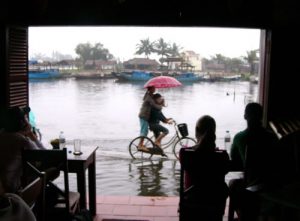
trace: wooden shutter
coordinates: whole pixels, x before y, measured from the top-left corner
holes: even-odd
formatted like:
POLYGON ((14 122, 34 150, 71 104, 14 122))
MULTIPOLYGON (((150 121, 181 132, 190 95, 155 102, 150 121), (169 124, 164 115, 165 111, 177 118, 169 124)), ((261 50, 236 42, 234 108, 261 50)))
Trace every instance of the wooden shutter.
POLYGON ((7 27, 6 32, 7 52, 7 68, 6 72, 7 76, 6 77, 7 81, 6 86, 6 106, 9 107, 18 106, 23 107, 28 105, 28 27, 7 27))

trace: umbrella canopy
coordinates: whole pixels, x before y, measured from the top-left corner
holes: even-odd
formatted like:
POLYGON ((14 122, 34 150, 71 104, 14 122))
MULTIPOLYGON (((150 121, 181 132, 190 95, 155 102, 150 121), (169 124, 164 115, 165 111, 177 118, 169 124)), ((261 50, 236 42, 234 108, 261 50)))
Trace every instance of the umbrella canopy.
POLYGON ((153 86, 156 88, 164 88, 177 87, 182 85, 176 78, 168 76, 160 76, 152 78, 145 83, 144 88, 150 87, 153 86))

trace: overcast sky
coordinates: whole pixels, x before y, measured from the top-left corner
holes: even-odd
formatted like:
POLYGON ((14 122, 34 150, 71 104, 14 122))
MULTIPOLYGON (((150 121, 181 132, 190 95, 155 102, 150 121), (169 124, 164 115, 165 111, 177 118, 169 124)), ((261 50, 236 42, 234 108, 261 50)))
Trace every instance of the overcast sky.
MULTIPOLYGON (((114 56, 122 61, 135 57, 144 57, 135 55, 136 45, 141 41, 139 40, 149 38, 152 42, 162 37, 166 42, 179 44, 185 50, 192 50, 204 57, 209 58, 218 53, 228 57, 236 57, 245 56, 247 51, 254 50, 259 48, 260 30, 258 29, 219 28, 204 28, 156 27, 100 27, 29 27, 29 57, 31 58, 34 54, 41 53, 51 57, 53 51, 57 51, 63 54, 69 54, 76 58, 75 48, 77 44, 89 42, 93 44, 100 41, 114 56)), ((155 58, 157 57, 151 54, 150 58, 155 58)))

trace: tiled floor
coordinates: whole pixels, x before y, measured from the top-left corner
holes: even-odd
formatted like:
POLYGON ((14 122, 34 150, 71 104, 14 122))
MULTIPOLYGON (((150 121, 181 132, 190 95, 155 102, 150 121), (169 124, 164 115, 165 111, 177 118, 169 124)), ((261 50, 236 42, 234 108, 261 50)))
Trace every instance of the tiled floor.
MULTIPOLYGON (((139 219, 153 221, 178 221, 179 219, 177 211, 178 207, 179 199, 178 197, 150 197, 128 196, 97 196, 97 215, 94 220, 97 221, 102 221, 104 218, 109 219, 128 219, 137 220, 139 219)), ((225 213, 224 220, 227 220, 227 207, 225 213)))

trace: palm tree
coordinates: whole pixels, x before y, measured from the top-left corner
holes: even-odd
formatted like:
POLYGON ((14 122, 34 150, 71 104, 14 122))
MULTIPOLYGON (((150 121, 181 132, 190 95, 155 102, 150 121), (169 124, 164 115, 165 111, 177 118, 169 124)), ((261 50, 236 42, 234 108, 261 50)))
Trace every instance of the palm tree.
POLYGON ((169 50, 169 52, 170 56, 175 57, 179 56, 180 54, 180 50, 183 48, 181 47, 175 43, 173 43, 169 50))
POLYGON ((250 50, 252 51, 247 51, 247 56, 242 57, 247 61, 250 66, 250 74, 253 75, 255 71, 255 64, 258 60, 257 54, 258 50, 250 50))
POLYGON ((149 38, 142 40, 140 40, 140 43, 136 45, 137 52, 136 50, 135 54, 142 55, 140 54, 145 54, 148 59, 149 57, 149 55, 154 52, 154 43, 150 42, 149 38))
POLYGON ((159 56, 160 54, 162 59, 163 57, 164 56, 169 56, 170 52, 170 48, 169 44, 165 42, 163 38, 160 38, 155 44, 155 51, 159 56))

